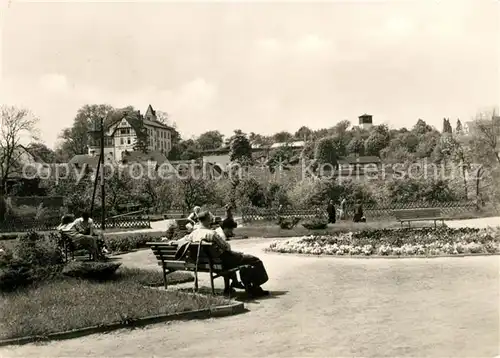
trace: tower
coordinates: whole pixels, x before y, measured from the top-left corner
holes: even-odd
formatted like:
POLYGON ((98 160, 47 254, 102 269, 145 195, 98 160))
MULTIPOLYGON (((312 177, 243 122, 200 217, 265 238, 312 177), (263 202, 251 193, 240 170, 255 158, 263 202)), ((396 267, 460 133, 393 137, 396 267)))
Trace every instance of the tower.
POLYGON ((373 116, 368 114, 364 114, 360 116, 359 117, 359 126, 363 128, 364 129, 370 129, 373 125, 373 116))

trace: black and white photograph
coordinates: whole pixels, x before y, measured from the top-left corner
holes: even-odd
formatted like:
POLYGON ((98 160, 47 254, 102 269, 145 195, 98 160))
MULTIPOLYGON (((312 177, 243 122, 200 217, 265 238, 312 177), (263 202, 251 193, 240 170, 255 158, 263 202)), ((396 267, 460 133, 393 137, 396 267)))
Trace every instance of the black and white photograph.
POLYGON ((201 357, 423 357, 500 358, 500 2, 496 0, 389 0, 271 1, 261 0, 179 1, 1 0, 0 13, 0 357, 201 357))

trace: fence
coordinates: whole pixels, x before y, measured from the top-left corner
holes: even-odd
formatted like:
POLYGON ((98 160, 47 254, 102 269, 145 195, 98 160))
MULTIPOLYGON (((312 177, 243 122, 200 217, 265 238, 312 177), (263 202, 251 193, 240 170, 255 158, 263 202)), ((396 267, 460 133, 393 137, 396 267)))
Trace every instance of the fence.
MULTIPOLYGON (((33 218, 25 217, 19 218, 10 218, 0 224, 0 232, 4 233, 38 231, 54 231, 60 223, 60 217, 48 218, 41 220, 37 220, 33 218)), ((106 229, 147 229, 151 227, 149 218, 123 217, 117 218, 110 218, 106 220, 106 229)), ((99 220, 95 220, 95 225, 97 229, 101 229, 101 224, 99 220)))
MULTIPOLYGON (((478 209, 475 202, 415 202, 415 203, 376 205, 363 205, 364 216, 369 220, 378 219, 385 219, 392 218, 394 210, 425 208, 440 208, 443 216, 448 217, 477 213, 478 209)), ((298 217, 302 218, 323 217, 327 217, 326 207, 311 207, 306 209, 300 208, 284 208, 280 210, 277 208, 263 208, 249 207, 242 209, 242 219, 244 222, 267 221, 272 221, 277 220, 278 216, 285 217, 298 217)), ((354 213, 354 206, 348 205, 346 215, 351 218, 354 213)))

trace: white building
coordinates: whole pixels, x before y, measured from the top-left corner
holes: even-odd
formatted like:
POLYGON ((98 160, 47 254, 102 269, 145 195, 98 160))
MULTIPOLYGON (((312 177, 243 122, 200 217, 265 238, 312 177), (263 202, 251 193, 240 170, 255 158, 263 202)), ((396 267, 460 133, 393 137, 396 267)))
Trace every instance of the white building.
MULTIPOLYGON (((141 141, 146 144, 149 151, 156 151, 167 155, 172 147, 172 136, 174 129, 158 121, 155 110, 149 105, 144 116, 138 112, 137 120, 130 118, 125 118, 107 128, 104 141, 105 158, 112 158, 116 161, 122 161, 125 152, 132 152, 137 147, 137 143, 141 141)), ((100 141, 96 140, 90 139, 89 152, 89 156, 98 156, 100 153, 100 141)))

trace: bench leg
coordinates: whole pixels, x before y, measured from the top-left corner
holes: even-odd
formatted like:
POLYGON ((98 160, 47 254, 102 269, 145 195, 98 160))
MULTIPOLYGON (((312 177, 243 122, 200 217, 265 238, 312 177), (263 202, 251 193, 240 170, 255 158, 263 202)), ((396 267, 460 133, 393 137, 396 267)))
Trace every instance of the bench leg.
POLYGON ((198 292, 199 290, 198 275, 198 273, 196 269, 195 271, 195 275, 194 288, 195 292, 198 292))
POLYGON ((168 287, 167 280, 167 272, 165 266, 164 262, 163 264, 162 262, 162 269, 163 275, 164 287, 166 291, 168 287))
POLYGON ((215 295, 214 280, 213 273, 211 265, 210 266, 209 271, 210 279, 212 294, 215 295))

